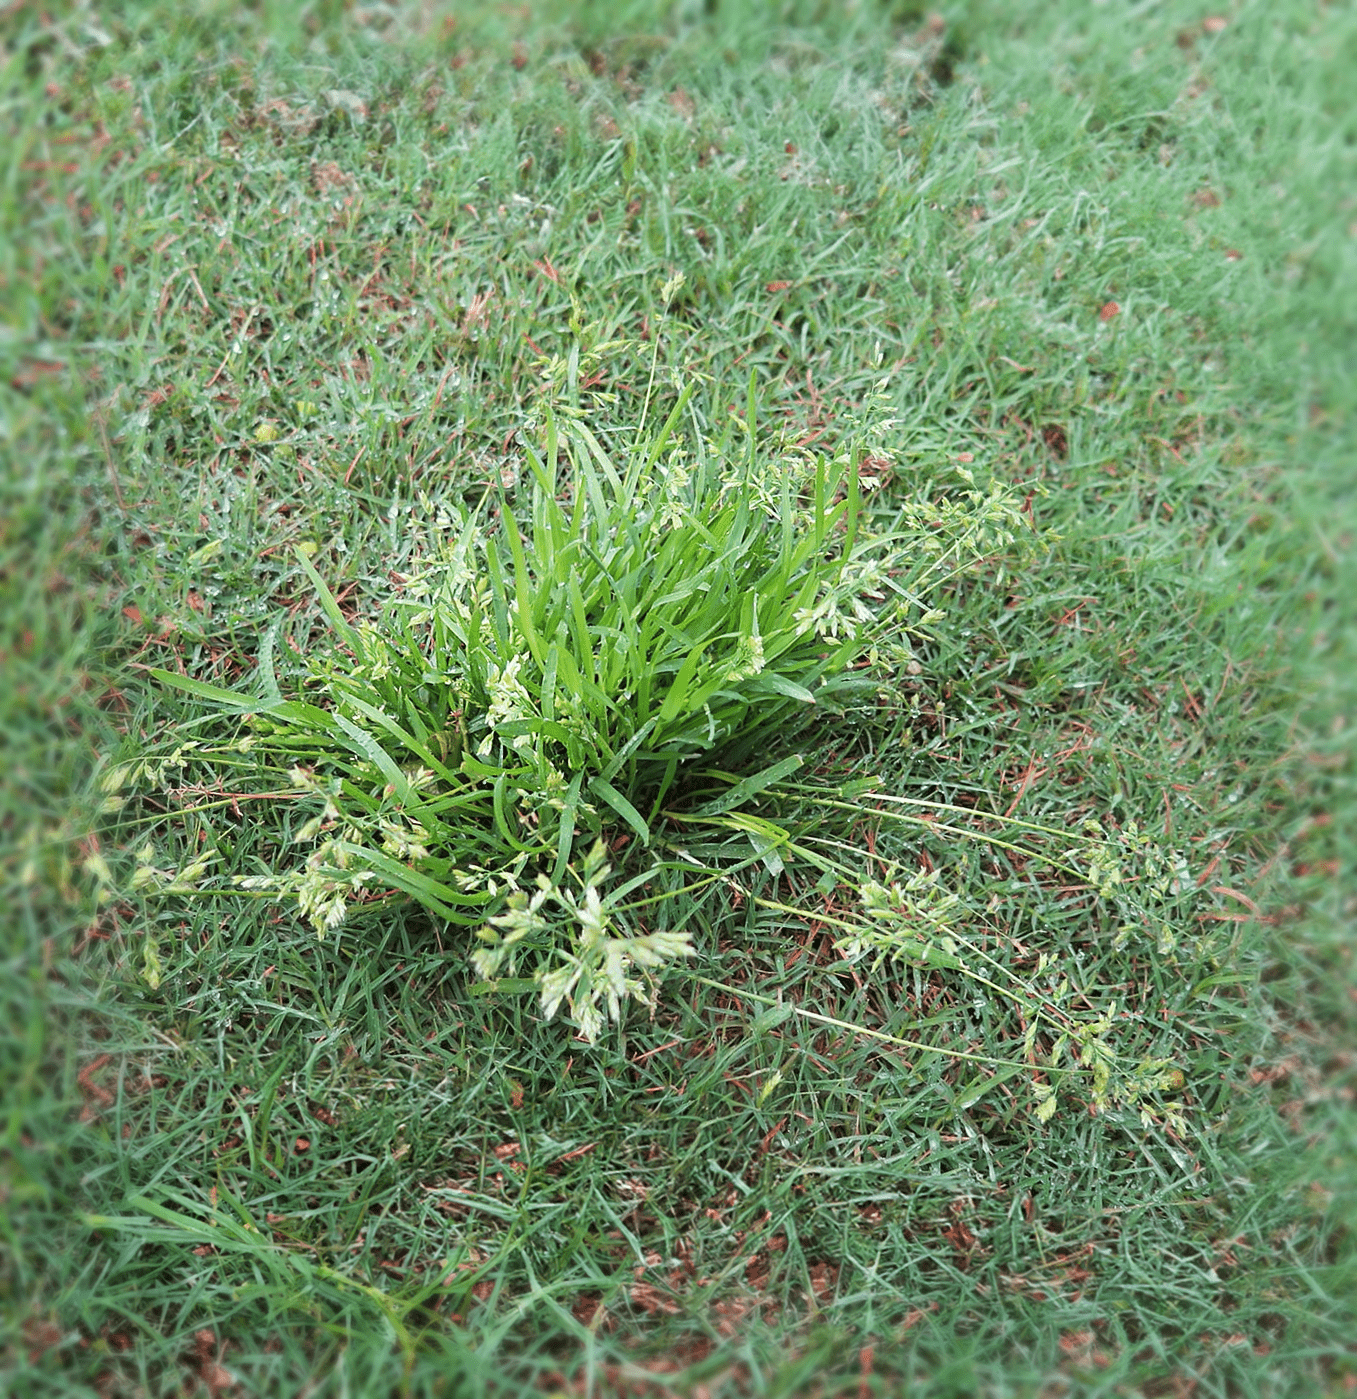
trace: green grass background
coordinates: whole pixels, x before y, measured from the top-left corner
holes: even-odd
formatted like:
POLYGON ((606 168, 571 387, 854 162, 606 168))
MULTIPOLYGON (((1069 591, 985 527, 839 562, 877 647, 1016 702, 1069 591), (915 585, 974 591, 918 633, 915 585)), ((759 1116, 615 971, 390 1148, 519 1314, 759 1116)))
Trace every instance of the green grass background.
MULTIPOLYGON (((0 374, 0 733, 4 742, 0 1383, 14 1394, 325 1393, 1298 1394, 1342 1392, 1354 1382, 1351 739, 1357 347, 1357 13, 1338 3, 1028 5, 718 4, 590 6, 12 7, 4 12, 0 374), (247 676, 270 623, 303 649, 327 638, 293 548, 304 543, 349 605, 370 613, 438 539, 440 511, 508 470, 545 386, 542 364, 575 348, 578 392, 619 443, 638 418, 653 354, 662 395, 694 382, 695 423, 721 428, 754 388, 762 453, 841 442, 873 398, 890 498, 942 499, 960 467, 1029 494, 1037 545, 960 579, 910 693, 827 726, 811 765, 836 783, 870 772, 898 793, 1059 827, 1136 821, 1185 857, 1204 893, 1171 915, 1181 954, 1095 937, 1083 904, 986 861, 978 844, 883 821, 874 851, 915 869, 923 852, 968 898, 997 958, 1051 951, 1089 1012, 1116 999, 1184 1072, 1190 1131, 1180 1136, 1066 1101, 1046 1127, 1002 1083, 765 1006, 758 994, 906 1036, 929 1013, 958 1041, 1002 1057, 1016 1048, 998 1006, 900 973, 862 980, 835 969, 813 922, 712 895, 690 909, 708 981, 671 977, 662 1014, 589 1051, 522 1002, 468 996, 465 963, 401 916, 323 946, 288 908, 129 898, 132 836, 109 826, 92 773, 193 723, 193 707, 145 679, 151 665, 226 684, 247 676), (166 967, 158 990, 142 976, 149 937, 166 967), (666 313, 660 288, 678 270, 686 283, 666 313)), ((220 818, 210 831, 248 869, 250 821, 220 818)), ((830 832, 861 852, 866 830, 830 832)))

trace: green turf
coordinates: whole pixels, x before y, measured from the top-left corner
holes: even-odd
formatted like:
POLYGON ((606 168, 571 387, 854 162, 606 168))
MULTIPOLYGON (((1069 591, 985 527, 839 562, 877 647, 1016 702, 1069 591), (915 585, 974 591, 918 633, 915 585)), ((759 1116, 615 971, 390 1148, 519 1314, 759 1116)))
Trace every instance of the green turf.
POLYGON ((0 1054, 0 1388, 9 1393, 1227 1395, 1338 1394, 1357 1381, 1351 1238, 1355 1179, 1352 768, 1357 339, 1357 21, 1350 7, 1301 3, 970 6, 634 3, 606 7, 389 6, 12 8, 1 17, 5 140, 0 148, 0 731, 4 744, 0 1054), (973 538, 927 600, 944 614, 856 691, 764 752, 688 768, 642 843, 620 814, 611 835, 618 918, 687 929, 698 956, 666 969, 657 999, 588 1046, 526 994, 478 989, 466 933, 390 900, 320 941, 294 904, 229 882, 271 870, 288 816, 242 752, 236 784, 191 747, 237 736, 217 711, 152 672, 249 692, 264 647, 284 692, 346 656, 310 569, 350 620, 377 622, 493 490, 526 512, 525 465, 550 413, 586 422, 618 462, 686 396, 675 430, 780 508, 820 455, 861 458, 864 535, 902 526, 955 540, 992 487, 1023 505, 1028 527, 1007 544, 973 538), (730 784, 793 753, 803 766, 728 802, 730 784), (843 956, 852 936, 900 954, 843 956))

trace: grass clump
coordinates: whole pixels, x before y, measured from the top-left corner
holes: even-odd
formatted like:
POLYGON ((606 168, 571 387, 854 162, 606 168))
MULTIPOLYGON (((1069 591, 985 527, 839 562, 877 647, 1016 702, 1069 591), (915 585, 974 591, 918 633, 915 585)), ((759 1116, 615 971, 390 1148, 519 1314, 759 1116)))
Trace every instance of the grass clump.
MULTIPOLYGON (((585 1038, 597 1039, 603 999, 615 1021, 627 997, 655 1005, 646 971, 693 950, 688 931, 649 930, 613 938, 599 890, 608 873, 602 841, 622 835, 652 847, 655 824, 699 759, 743 773, 719 817, 801 763, 786 746, 811 717, 877 691, 891 672, 914 662, 907 638, 937 619, 920 595, 982 546, 1008 547, 1025 524, 1005 493, 968 492, 945 507, 900 509, 887 529, 862 530, 859 443, 832 457, 793 454, 771 466, 752 450, 732 463, 729 443, 674 438, 688 399, 681 394, 662 429, 628 442, 625 465, 616 464, 581 416, 546 416, 540 451, 525 450, 522 488, 488 488, 472 506, 447 506, 434 532, 438 540, 373 623, 354 625, 304 551, 297 558, 319 596, 330 631, 309 640, 294 699, 281 694, 269 636, 253 693, 237 693, 161 669, 157 677, 215 710, 246 715, 225 742, 174 740, 175 752, 195 768, 194 792, 233 790, 278 798, 251 809, 266 829, 257 872, 211 881, 215 836, 170 872, 148 853, 132 884, 172 896, 218 887, 294 899, 319 936, 340 926, 354 907, 372 911, 409 898, 441 922, 477 930, 476 970, 499 986, 537 987, 548 1018, 564 999, 585 1038), (580 838, 593 847, 577 877, 581 897, 564 886, 580 838), (542 908, 565 912, 566 937, 542 908)), ((151 754, 115 766, 103 783, 116 808, 124 789, 164 773, 151 754)), ((163 828, 170 841, 196 835, 205 806, 196 794, 163 828)))

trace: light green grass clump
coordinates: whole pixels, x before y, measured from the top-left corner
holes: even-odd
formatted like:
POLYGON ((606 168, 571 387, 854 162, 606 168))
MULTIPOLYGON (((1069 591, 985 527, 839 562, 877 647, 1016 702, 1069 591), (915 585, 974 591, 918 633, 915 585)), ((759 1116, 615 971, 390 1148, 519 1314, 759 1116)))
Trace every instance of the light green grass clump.
MULTIPOLYGON (((536 986, 548 1019, 564 999, 587 1040, 597 1040, 603 998, 614 1021, 627 997, 655 1006, 652 969, 695 950, 688 929, 654 927, 612 937, 598 889, 606 874, 601 842, 624 834, 651 848, 667 802, 699 759, 734 773, 739 798, 751 797, 803 762, 787 744, 816 715, 873 694, 914 659, 907 639, 933 620, 918 592, 954 572, 959 554, 1013 545, 1027 523, 1004 495, 962 490, 930 530, 908 509, 886 533, 860 533, 859 449, 832 459, 793 456, 780 463, 725 462, 698 438, 692 452, 670 442, 687 397, 680 397, 662 431, 628 441, 626 465, 618 467, 583 420, 547 418, 542 455, 528 447, 522 491, 487 491, 477 505, 440 518, 441 542, 372 624, 353 626, 304 552, 298 560, 319 594, 331 631, 310 641, 297 699, 281 696, 268 644, 255 693, 240 695, 162 670, 158 678, 221 711, 251 711, 242 736, 174 745, 206 786, 274 784, 277 800, 258 810, 267 871, 234 877, 227 886, 293 900, 322 937, 357 908, 377 912, 404 895, 442 923, 477 929, 476 970, 495 988, 536 986), (582 903, 564 885, 580 838, 594 847, 576 877, 582 903), (543 904, 566 912, 564 930, 543 917, 543 904)), ((149 855, 132 879, 139 890, 207 891, 212 854, 195 851, 187 871, 160 872, 149 855)), ((110 806, 164 772, 151 753, 114 768, 102 782, 110 806)), ((181 819, 194 829, 203 804, 193 801, 181 819)), ((172 823, 164 834, 182 843, 184 826, 172 823)))

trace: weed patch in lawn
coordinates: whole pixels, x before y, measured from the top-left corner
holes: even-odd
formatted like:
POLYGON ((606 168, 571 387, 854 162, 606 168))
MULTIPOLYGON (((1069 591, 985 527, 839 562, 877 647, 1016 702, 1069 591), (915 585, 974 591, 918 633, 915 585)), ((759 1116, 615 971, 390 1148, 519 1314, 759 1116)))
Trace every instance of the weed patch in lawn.
MULTIPOLYGON (((295 899, 320 936, 340 926, 352 906, 381 911, 398 890, 443 923, 479 928, 475 965, 484 979, 539 987, 547 1016, 566 998, 572 1021, 592 1043, 602 1027, 601 997, 615 1022, 625 998, 655 1004, 648 970, 694 950, 687 930, 608 936, 600 843, 584 862, 577 895, 562 887, 575 846, 622 836, 650 849, 656 824, 699 758, 735 774, 729 792, 696 808, 698 838, 738 821, 764 862, 781 869, 788 836, 740 806, 802 762, 796 753, 759 766, 807 722, 856 694, 874 695, 915 660, 908 640, 935 619, 926 592, 1028 531, 1013 501, 964 489, 953 501, 908 505, 864 530, 858 444, 836 459, 812 458, 730 464, 731 443, 670 444, 686 400, 681 397, 656 437, 626 442, 627 466, 619 469, 584 422, 547 420, 543 453, 525 449, 531 482, 520 505, 501 491, 439 524, 447 543, 415 567, 379 622, 356 629, 304 553, 299 561, 319 593, 332 634, 311 640, 297 700, 281 696, 268 643, 253 691, 235 694, 162 669, 155 678, 229 714, 250 713, 221 743, 176 729, 171 751, 120 762, 100 782, 112 810, 149 780, 158 803, 189 795, 183 815, 160 821, 136 804, 134 826, 149 840, 131 886, 181 896, 215 887, 216 824, 251 799, 256 861, 270 872, 230 875, 228 885, 295 899), (176 869, 161 868, 160 838, 183 851, 176 869), (542 910, 565 911, 567 936, 542 910)), ((649 877, 644 863, 607 905, 649 877)), ((649 918, 668 916, 661 900, 649 899, 649 918)))

